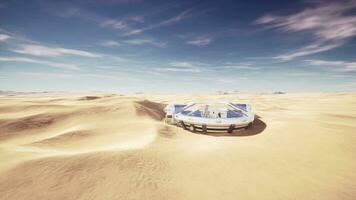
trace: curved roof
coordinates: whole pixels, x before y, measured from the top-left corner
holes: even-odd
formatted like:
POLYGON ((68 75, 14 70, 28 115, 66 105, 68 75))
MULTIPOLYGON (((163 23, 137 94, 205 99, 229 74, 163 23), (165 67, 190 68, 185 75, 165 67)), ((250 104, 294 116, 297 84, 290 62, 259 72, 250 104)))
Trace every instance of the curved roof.
POLYGON ((226 102, 220 102, 198 103, 194 102, 189 104, 181 111, 179 113, 183 115, 196 117, 209 118, 237 118, 245 116, 247 116, 246 111, 246 104, 234 104, 226 102))

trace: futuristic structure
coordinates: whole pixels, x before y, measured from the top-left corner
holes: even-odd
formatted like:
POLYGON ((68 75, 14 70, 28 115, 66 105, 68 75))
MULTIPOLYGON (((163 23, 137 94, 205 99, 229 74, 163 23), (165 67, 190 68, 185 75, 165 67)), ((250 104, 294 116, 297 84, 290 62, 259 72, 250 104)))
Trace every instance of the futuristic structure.
POLYGON ((232 133, 234 129, 248 128, 251 126, 254 120, 254 114, 251 110, 251 106, 247 104, 242 104, 225 102, 207 103, 203 103, 191 102, 186 105, 178 104, 170 104, 166 106, 164 110, 166 113, 166 122, 171 124, 175 124, 187 130, 194 132, 199 131, 204 133, 209 132, 225 132, 232 133))

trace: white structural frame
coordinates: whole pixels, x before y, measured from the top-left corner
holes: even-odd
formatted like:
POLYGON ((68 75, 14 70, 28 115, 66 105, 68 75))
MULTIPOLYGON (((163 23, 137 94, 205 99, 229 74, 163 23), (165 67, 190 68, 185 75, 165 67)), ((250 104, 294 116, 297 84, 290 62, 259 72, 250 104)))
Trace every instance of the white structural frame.
POLYGON ((212 103, 198 102, 191 102, 186 105, 176 104, 170 104, 165 107, 166 117, 171 118, 171 123, 176 124, 183 127, 184 129, 188 129, 192 131, 200 131, 205 132, 222 131, 226 132, 226 131, 231 133, 234 129, 244 128, 248 127, 253 123, 255 115, 252 111, 250 104, 238 104, 227 102, 216 102, 212 103), (215 117, 213 118, 187 115, 181 112, 197 104, 210 105, 218 104, 222 104, 232 109, 241 111, 242 116, 236 117, 215 117), (244 105, 245 109, 243 109, 235 105, 244 105))

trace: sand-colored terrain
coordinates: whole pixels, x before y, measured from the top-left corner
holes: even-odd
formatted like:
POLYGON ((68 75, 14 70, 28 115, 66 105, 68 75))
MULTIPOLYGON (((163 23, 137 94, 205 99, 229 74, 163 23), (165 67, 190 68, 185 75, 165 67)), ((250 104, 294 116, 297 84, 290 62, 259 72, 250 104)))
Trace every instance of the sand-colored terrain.
POLYGON ((356 199, 356 94, 339 94, 243 95, 205 96, 139 96, 102 95, 89 97, 77 96, 0 96, 0 200, 84 199, 207 199, 356 199), (183 102, 198 99, 212 99, 251 103, 256 113, 259 117, 252 128, 246 131, 238 131, 230 135, 211 135, 195 134, 174 126, 166 125, 162 122, 164 104, 168 102, 183 102))

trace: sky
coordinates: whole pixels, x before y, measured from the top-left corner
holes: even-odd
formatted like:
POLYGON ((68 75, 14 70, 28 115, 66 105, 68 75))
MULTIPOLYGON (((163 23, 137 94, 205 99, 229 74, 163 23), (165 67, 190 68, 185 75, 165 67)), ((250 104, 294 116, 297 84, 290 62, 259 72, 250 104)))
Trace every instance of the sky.
POLYGON ((45 0, 0 0, 0 90, 31 91, 69 91, 73 92, 94 91, 131 93, 138 92, 171 93, 196 93, 222 91, 263 92, 283 91, 290 92, 313 92, 356 91, 356 0, 322 1, 316 0, 294 1, 273 0, 225 1, 173 1, 169 0, 155 1, 133 0, 77 0, 67 1, 45 0))

